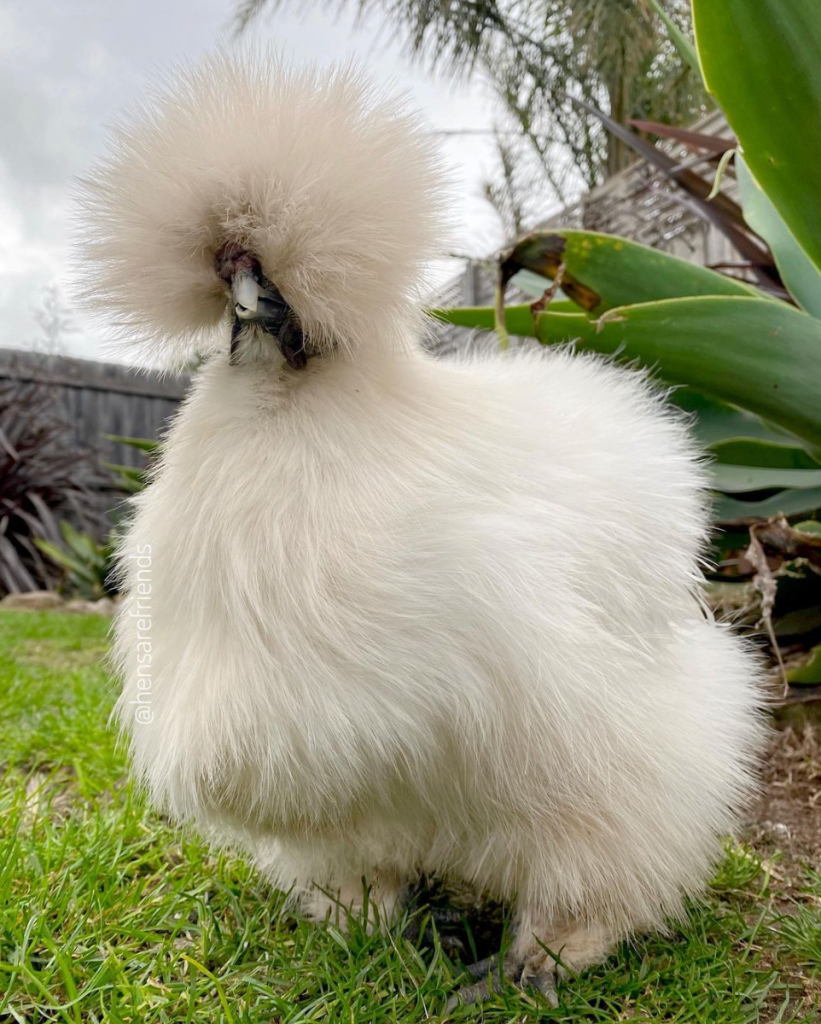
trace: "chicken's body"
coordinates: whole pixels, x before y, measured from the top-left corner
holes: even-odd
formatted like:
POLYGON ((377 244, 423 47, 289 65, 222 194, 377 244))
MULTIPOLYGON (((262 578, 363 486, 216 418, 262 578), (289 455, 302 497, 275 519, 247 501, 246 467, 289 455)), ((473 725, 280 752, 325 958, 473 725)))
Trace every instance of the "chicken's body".
MULTIPOLYGON (((643 376, 582 355, 537 352, 436 361, 418 348, 416 322, 403 298, 378 322, 376 301, 362 294, 374 323, 337 316, 337 332, 313 327, 323 296, 301 296, 291 265, 279 272, 251 231, 242 236, 320 345, 299 371, 258 338, 242 360, 229 362, 226 343, 206 364, 173 427, 155 480, 141 496, 123 552, 128 597, 118 620, 116 655, 125 683, 118 711, 131 736, 135 766, 159 805, 215 837, 243 845, 273 882, 302 894, 311 912, 324 915, 331 893, 356 903, 365 877, 386 913, 421 871, 465 881, 517 904, 516 959, 541 987, 552 966, 543 943, 574 968, 601 958, 622 936, 659 926, 702 886, 751 784, 750 770, 760 741, 754 658, 732 634, 706 617, 698 598, 698 562, 706 532, 702 477, 687 430, 643 376)), ((213 218, 206 257, 237 227, 205 188, 197 196, 213 218)), ((250 219, 278 221, 250 181, 233 185, 250 219)), ((201 168, 205 185, 219 176, 201 168)))

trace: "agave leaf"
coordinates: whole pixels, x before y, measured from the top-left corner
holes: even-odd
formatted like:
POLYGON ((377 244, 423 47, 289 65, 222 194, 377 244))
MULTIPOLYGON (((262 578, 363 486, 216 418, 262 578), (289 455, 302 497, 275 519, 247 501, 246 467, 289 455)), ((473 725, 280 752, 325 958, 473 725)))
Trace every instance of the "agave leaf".
POLYGON ((740 142, 748 166, 811 261, 821 270, 821 136, 813 125, 821 108, 821 19, 817 0, 693 0, 694 28, 705 83, 722 108, 740 142), (806 119, 806 130, 800 118, 806 119))
MULTIPOLYGON (((791 471, 821 471, 821 463, 794 439, 794 443, 789 443, 789 438, 785 435, 784 442, 738 437, 717 442, 712 445, 711 449, 718 462, 744 467, 791 471)), ((800 484, 786 484, 780 486, 803 486, 800 484)))
POLYGON ((773 496, 755 501, 748 501, 722 496, 717 497, 714 508, 714 518, 719 523, 742 523, 781 515, 789 517, 813 511, 821 506, 821 487, 805 489, 781 491, 773 496))
POLYGON ((65 570, 82 577, 87 580, 92 580, 93 576, 86 565, 79 559, 73 556, 60 547, 42 539, 36 538, 34 542, 37 548, 49 557, 56 565, 65 570))
POLYGON ((683 410, 694 415, 694 432, 704 446, 711 449, 719 461, 734 462, 734 457, 721 458, 724 444, 749 442, 754 444, 759 441, 779 446, 783 445, 793 448, 804 444, 799 438, 768 423, 749 411, 686 387, 677 387, 670 394, 669 401, 683 410))
POLYGON ((62 569, 73 588, 78 590, 86 597, 97 598, 105 592, 104 578, 106 574, 107 563, 103 555, 103 549, 95 549, 93 558, 87 559, 81 554, 74 554, 61 547, 36 538, 35 545, 56 565, 62 569))
POLYGON ((818 399, 818 382, 821 378, 821 322, 788 305, 738 297, 712 296, 672 299, 612 309, 594 322, 583 315, 544 313, 537 317, 536 334, 543 343, 575 341, 579 347, 636 360, 653 369, 668 382, 686 384, 697 390, 749 410, 816 446, 821 446, 821 403, 818 399))
POLYGON ((56 545, 40 538, 34 538, 34 543, 38 550, 42 551, 53 561, 57 564, 62 566, 66 558, 69 557, 63 549, 56 545))
POLYGON ((127 493, 138 493, 143 490, 147 483, 147 474, 145 470, 134 467, 124 465, 102 462, 103 467, 111 471, 117 478, 116 486, 121 490, 127 493))
MULTIPOLYGON (((694 305, 698 325, 691 328, 700 332, 697 358, 687 335, 689 305, 675 306, 650 303, 639 309, 617 310, 613 317, 605 316, 598 323, 585 316, 550 312, 540 315, 538 328, 529 305, 506 307, 507 327, 511 334, 533 336, 540 329, 544 343, 582 340, 585 347, 604 352, 621 351, 657 369, 671 383, 700 381, 696 386, 676 387, 668 399, 684 411, 694 414, 694 431, 703 445, 712 449, 718 462, 778 469, 817 469, 821 464, 817 421, 802 437, 788 428, 793 413, 782 418, 778 378, 787 370, 791 378, 803 376, 799 360, 805 347, 811 362, 818 362, 821 334, 814 334, 810 319, 798 313, 802 337, 792 346, 797 364, 783 367, 775 339, 792 323, 795 312, 784 306, 768 303, 767 318, 759 322, 745 299, 740 308, 694 305), (733 329, 726 324, 711 343, 712 316, 727 312, 731 316, 727 324, 757 322, 758 341, 755 349, 761 356, 748 363, 743 336, 729 338, 729 350, 721 351, 715 374, 711 370, 711 344, 725 348, 722 338, 733 329), (609 337, 624 313, 643 318, 642 334, 631 347, 609 337), (772 423, 744 407, 748 400, 743 380, 733 385, 732 377, 737 371, 756 380, 755 408, 768 410, 772 423), (657 350, 664 345, 669 331, 671 351, 666 356, 657 350), (722 398, 706 393, 708 389, 720 390, 722 398), (785 319, 772 313, 783 310, 790 315, 785 319), (719 367, 725 371, 725 380, 718 379, 719 367), (672 321, 678 326, 674 332, 668 329, 672 321), (684 362, 683 372, 675 367, 684 362)), ((447 322, 471 328, 492 329, 494 312, 490 307, 462 307, 433 313, 447 322)), ((805 414, 817 406, 812 381, 804 382, 802 402, 805 414)))
MULTIPOLYGON (((495 310, 491 307, 457 307, 448 309, 433 309, 428 312, 430 316, 442 322, 462 327, 492 331, 495 327, 495 310)), ((530 337, 535 337, 535 316, 529 303, 505 306, 505 320, 508 333, 515 335, 530 337)))
POLYGON ((715 462, 708 467, 715 489, 727 493, 744 493, 784 488, 805 489, 821 487, 821 467, 814 469, 783 469, 721 463, 715 462))
POLYGON ((766 240, 770 246, 785 285, 802 308, 817 318, 821 318, 821 272, 806 254, 773 204, 752 174, 741 156, 737 154, 735 166, 745 217, 752 228, 766 240))
POLYGON ((83 534, 76 530, 69 521, 65 520, 60 523, 60 527, 63 538, 69 549, 82 558, 88 558, 93 557, 96 548, 94 542, 87 534, 83 534))
MULTIPOLYGON (((520 240, 502 261, 502 279, 505 283, 523 268, 553 280, 562 266, 561 289, 572 301, 588 312, 599 313, 617 306, 630 305, 661 299, 695 295, 733 295, 762 298, 761 292, 751 286, 658 250, 613 235, 577 230, 535 232, 520 240)), ((559 311, 551 305, 551 312, 559 311)))
POLYGON ((129 480, 126 478, 121 478, 117 485, 117 489, 126 494, 139 494, 144 488, 145 484, 139 482, 134 480, 129 480))
POLYGON ((137 480, 142 480, 146 472, 143 469, 126 465, 103 462, 102 465, 112 472, 137 480))

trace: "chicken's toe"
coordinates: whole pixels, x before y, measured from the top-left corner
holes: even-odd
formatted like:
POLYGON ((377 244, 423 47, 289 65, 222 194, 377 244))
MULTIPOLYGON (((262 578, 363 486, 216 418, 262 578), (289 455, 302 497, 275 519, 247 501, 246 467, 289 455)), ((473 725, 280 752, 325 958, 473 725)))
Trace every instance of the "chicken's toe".
POLYGON ((555 1007, 559 1004, 556 990, 557 972, 557 962, 550 957, 526 962, 516 983, 519 988, 539 991, 551 1007, 555 1007))
POLYGON ((505 980, 517 985, 519 985, 523 967, 522 962, 511 956, 502 957, 495 955, 468 966, 467 971, 479 980, 474 983, 460 987, 450 998, 447 1005, 448 1012, 459 1005, 467 1005, 485 1001, 500 991, 505 980))
POLYGON ((500 957, 496 955, 469 965, 466 971, 480 980, 461 987, 450 998, 447 1005, 448 1012, 461 1005, 468 1005, 485 1001, 501 991, 504 981, 509 982, 521 990, 539 991, 551 1007, 559 1005, 556 991, 557 963, 550 957, 542 954, 523 961, 513 956, 500 957))

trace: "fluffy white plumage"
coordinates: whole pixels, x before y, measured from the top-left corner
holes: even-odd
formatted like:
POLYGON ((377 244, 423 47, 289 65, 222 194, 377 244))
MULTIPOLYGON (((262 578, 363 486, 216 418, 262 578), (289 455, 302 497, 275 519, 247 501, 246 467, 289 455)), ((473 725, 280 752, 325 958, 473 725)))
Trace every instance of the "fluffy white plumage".
POLYGON ((552 966, 540 941, 580 968, 637 929, 660 928, 702 886, 746 795, 762 731, 756 710, 758 665, 752 653, 700 606, 698 562, 706 534, 704 479, 686 426, 642 374, 564 350, 435 361, 421 351, 414 293, 424 261, 436 251, 443 199, 429 138, 397 104, 375 98, 354 72, 297 73, 268 58, 219 55, 180 77, 119 131, 117 148, 85 186, 87 294, 144 344, 184 357, 193 342, 214 348, 171 430, 155 480, 140 497, 122 556, 128 596, 116 624, 116 658, 124 683, 117 711, 131 738, 134 765, 158 805, 221 841, 240 842, 274 883, 304 893, 306 906, 321 917, 330 904, 313 885, 355 902, 365 875, 386 912, 420 871, 441 873, 518 902, 517 955, 527 979, 543 983, 552 966), (271 339, 258 338, 251 358, 229 365, 226 289, 214 270, 215 252, 228 241, 247 246, 296 312, 318 353, 302 371, 289 368, 271 339))

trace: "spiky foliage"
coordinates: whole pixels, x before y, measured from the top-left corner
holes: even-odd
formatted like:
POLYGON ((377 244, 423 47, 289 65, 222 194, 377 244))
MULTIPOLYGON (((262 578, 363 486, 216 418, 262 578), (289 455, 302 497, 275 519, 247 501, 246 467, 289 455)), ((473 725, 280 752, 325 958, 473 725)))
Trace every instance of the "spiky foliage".
POLYGON ((118 592, 115 569, 118 538, 116 530, 112 530, 104 542, 99 542, 89 534, 75 530, 69 521, 63 519, 59 524, 64 544, 59 546, 50 541, 37 538, 35 544, 62 572, 66 589, 88 600, 98 600, 106 596, 112 596, 118 592))
POLYGON ((68 519, 94 534, 99 534, 104 525, 105 492, 107 481, 98 467, 96 454, 81 446, 55 407, 54 397, 46 385, 13 380, 0 382, 0 594, 52 587, 59 581, 61 573, 38 549, 35 540, 40 539, 59 545, 62 541, 58 520, 68 519))
MULTIPOLYGON (((590 188, 633 159, 621 140, 611 138, 596 118, 569 103, 568 93, 604 107, 617 119, 640 118, 676 123, 690 122, 705 110, 706 97, 701 83, 684 64, 648 0, 370 0, 335 0, 337 7, 356 5, 362 16, 377 15, 404 38, 411 53, 428 64, 463 76, 479 70, 498 92, 512 118, 539 157, 547 183, 561 196, 570 181, 580 179, 590 188)), ((288 0, 238 0, 237 23, 241 30, 266 9, 285 6, 288 0)), ((666 0, 665 9, 682 26, 689 24, 688 0, 666 0)))

